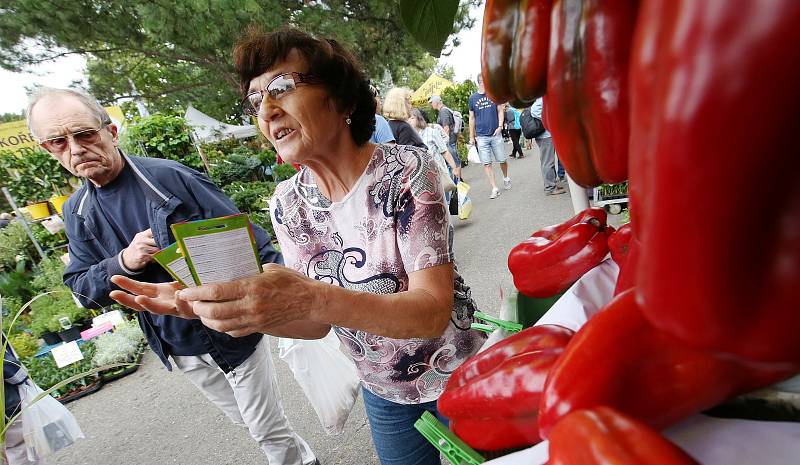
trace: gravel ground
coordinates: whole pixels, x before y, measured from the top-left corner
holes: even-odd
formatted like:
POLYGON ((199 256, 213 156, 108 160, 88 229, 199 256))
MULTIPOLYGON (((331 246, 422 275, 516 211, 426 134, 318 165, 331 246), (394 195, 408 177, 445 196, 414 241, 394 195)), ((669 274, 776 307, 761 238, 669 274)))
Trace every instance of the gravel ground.
MULTIPOLYGON (((245 429, 234 425, 178 372, 167 372, 151 352, 147 352, 138 371, 122 379, 112 382, 96 393, 68 404, 87 437, 45 461, 46 465, 148 465, 263 464, 267 461, 245 429)), ((473 296, 483 312, 498 314, 500 306, 500 290, 513 290, 513 282, 505 264, 510 249, 540 227, 562 221, 572 213, 569 195, 544 196, 537 154, 535 149, 527 152, 524 159, 508 161, 513 188, 494 200, 489 199, 490 188, 480 166, 472 165, 464 169, 463 177, 472 186, 473 214, 467 222, 454 218, 455 234, 454 246, 459 270, 473 290, 473 296)), ((278 359, 275 340, 271 344, 286 414, 296 431, 308 441, 323 464, 377 465, 378 461, 373 449, 362 400, 358 401, 347 422, 344 433, 338 436, 327 436, 319 424, 317 417, 284 362, 278 359)), ((496 176, 501 176, 496 166, 496 176)))

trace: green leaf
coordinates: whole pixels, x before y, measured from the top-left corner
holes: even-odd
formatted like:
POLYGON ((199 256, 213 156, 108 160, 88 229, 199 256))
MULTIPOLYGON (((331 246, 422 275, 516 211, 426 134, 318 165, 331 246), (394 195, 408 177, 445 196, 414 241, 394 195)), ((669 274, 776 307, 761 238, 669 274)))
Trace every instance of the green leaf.
POLYGON ((403 23, 416 41, 432 55, 438 57, 447 39, 452 32, 455 19, 459 4, 459 0, 400 0, 400 12, 403 23))

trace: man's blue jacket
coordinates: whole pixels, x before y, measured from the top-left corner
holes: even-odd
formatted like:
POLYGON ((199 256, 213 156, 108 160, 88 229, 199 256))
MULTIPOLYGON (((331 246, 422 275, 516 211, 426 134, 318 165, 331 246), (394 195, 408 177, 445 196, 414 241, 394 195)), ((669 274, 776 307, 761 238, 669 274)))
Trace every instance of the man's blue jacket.
MULTIPOLYGON (((117 274, 148 282, 166 282, 174 280, 156 263, 148 264, 142 273, 131 274, 122 266, 121 253, 128 245, 119 238, 98 207, 96 189, 92 183, 86 181, 83 186, 68 199, 63 208, 66 233, 69 240, 70 263, 64 271, 64 280, 85 308, 97 308, 115 303, 109 297, 110 290, 119 289, 110 282, 110 277, 117 274)), ((165 248, 175 241, 169 226, 174 223, 219 217, 239 212, 227 196, 205 176, 177 162, 163 159, 134 157, 122 154, 126 164, 131 168, 142 189, 145 198, 130 198, 129 202, 146 202, 151 231, 158 247, 165 248)), ((223 371, 229 372, 249 357, 261 339, 261 333, 238 338, 209 329, 199 321, 142 312, 138 314, 140 325, 151 347, 167 368, 172 369, 167 355, 191 355, 210 354, 223 371)), ((270 237, 263 229, 253 224, 253 231, 262 263, 283 263, 281 255, 272 247, 270 237)), ((104 213, 125 215, 125 211, 104 213)))

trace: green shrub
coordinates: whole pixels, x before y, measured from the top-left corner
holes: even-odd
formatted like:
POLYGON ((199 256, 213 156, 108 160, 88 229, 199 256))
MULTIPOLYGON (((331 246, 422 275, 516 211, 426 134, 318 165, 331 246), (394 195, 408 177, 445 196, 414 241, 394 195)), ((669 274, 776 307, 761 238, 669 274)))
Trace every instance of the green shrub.
POLYGON ((275 238, 274 228, 271 222, 271 218, 269 212, 263 211, 257 212, 251 212, 249 215, 251 222, 259 226, 267 232, 268 232, 273 239, 275 238))
POLYGON ((67 238, 63 231, 59 232, 55 234, 51 234, 43 225, 36 223, 30 224, 30 226, 34 236, 42 248, 46 250, 61 246, 67 243, 67 238))
MULTIPOLYGON (((93 342, 87 342, 79 346, 85 359, 59 369, 50 353, 42 358, 29 358, 22 363, 26 366, 30 378, 36 382, 44 391, 64 380, 76 375, 92 370, 93 367, 92 362, 95 352, 95 348, 93 342)), ((55 397, 60 397, 72 391, 90 385, 97 377, 97 375, 90 375, 71 383, 56 390, 51 394, 55 397)))
POLYGON ((198 170, 204 169, 201 159, 190 138, 190 129, 183 117, 174 115, 162 114, 154 114, 146 117, 137 117, 128 126, 122 142, 123 147, 129 152, 141 155, 178 161, 191 168, 198 170))
POLYGON ((276 183, 284 180, 288 179, 294 175, 297 171, 291 164, 287 163, 283 163, 275 166, 272 168, 273 172, 273 178, 276 183))
POLYGON ((219 186, 224 186, 237 181, 243 182, 264 180, 264 172, 261 161, 256 155, 246 155, 242 153, 231 153, 223 160, 210 168, 209 177, 219 186))
POLYGON ((267 203, 275 189, 275 183, 264 181, 262 182, 234 182, 223 187, 225 194, 229 196, 239 210, 248 213, 257 211, 261 211, 267 208, 267 203))
POLYGON ((13 221, 4 228, 0 230, 0 271, 8 271, 17 269, 17 256, 27 257, 31 256, 34 251, 34 247, 26 233, 22 225, 19 221, 13 221))
POLYGON ((63 274, 65 266, 62 260, 56 256, 50 256, 41 261, 36 269, 36 273, 31 283, 33 292, 40 293, 51 290, 63 288, 63 274))
POLYGON ((9 336, 9 343, 15 350, 20 360, 26 359, 34 356, 38 349, 37 339, 31 335, 26 333, 20 333, 9 336))
POLYGON ((2 305, 2 309, 3 325, 2 329, 3 333, 9 335, 21 333, 30 323, 30 315, 27 313, 20 315, 12 328, 11 324, 14 318, 18 313, 23 304, 21 299, 19 297, 7 295, 2 295, 0 298, 0 305, 2 305))
POLYGON ((31 304, 31 319, 30 328, 34 335, 39 337, 46 332, 51 331, 56 332, 62 330, 59 319, 66 316, 74 326, 86 320, 90 317, 90 311, 77 306, 72 297, 70 289, 63 285, 51 290, 52 293, 38 299, 31 304))

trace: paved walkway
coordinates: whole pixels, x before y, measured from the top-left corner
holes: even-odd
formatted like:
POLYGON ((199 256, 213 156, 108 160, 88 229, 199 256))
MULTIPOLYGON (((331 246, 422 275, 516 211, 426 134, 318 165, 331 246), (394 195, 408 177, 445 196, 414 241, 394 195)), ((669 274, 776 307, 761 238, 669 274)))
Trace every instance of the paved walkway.
MULTIPOLYGON (((149 351, 143 359, 143 365, 136 373, 107 385, 99 392, 69 404, 88 438, 46 460, 46 465, 139 465, 180 464, 184 465, 265 464, 266 460, 244 428, 236 427, 179 373, 166 371, 149 351)), ((569 195, 544 196, 536 149, 527 152, 524 159, 508 161, 513 188, 494 200, 489 199, 490 188, 480 166, 472 165, 464 169, 464 178, 472 187, 471 194, 474 205, 472 217, 465 222, 454 218, 455 234, 454 246, 459 270, 473 290, 473 295, 482 311, 498 314, 500 289, 511 290, 514 285, 506 264, 509 250, 540 227, 562 221, 572 213, 569 195)), ((272 345, 285 411, 296 431, 307 440, 324 465, 377 465, 362 401, 358 401, 341 436, 333 437, 325 435, 315 414, 284 362, 278 359, 274 339, 272 345)))

